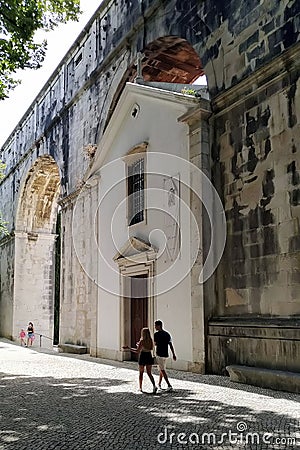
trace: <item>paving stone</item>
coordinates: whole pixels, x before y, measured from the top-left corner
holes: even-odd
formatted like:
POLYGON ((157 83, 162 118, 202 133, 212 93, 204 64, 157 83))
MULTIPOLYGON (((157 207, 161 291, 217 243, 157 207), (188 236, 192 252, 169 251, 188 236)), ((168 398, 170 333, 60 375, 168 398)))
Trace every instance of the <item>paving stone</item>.
MULTIPOLYGON (((138 375, 136 363, 101 360, 85 355, 69 355, 48 351, 44 353, 37 348, 29 349, 23 348, 1 339, 0 348, 0 393, 1 407, 0 450, 21 450, 31 448, 35 450, 132 449, 223 449, 291 449, 300 444, 300 395, 281 392, 230 382, 229 378, 210 375, 201 375, 171 370, 168 372, 175 391, 168 393, 164 390, 155 395, 151 395, 151 383, 145 378, 143 395, 138 393, 138 375)), ((156 368, 153 375, 158 380, 156 368)))

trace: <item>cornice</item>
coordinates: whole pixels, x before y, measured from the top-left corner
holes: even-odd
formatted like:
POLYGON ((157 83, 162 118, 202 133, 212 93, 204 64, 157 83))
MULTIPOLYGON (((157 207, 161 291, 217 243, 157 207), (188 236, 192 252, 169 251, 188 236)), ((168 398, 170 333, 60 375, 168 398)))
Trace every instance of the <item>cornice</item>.
POLYGON ((260 93, 261 92, 284 78, 288 74, 297 69, 300 69, 300 42, 291 48, 275 58, 269 63, 258 69, 254 72, 250 74, 236 85, 230 88, 224 92, 218 95, 211 100, 212 109, 215 117, 222 115, 242 103, 249 98, 260 93))
POLYGON ((63 209, 64 209, 71 205, 78 197, 80 192, 81 192, 82 188, 80 187, 72 192, 66 196, 59 199, 57 203, 63 209))
POLYGON ((177 121, 180 122, 191 124, 196 121, 202 120, 206 120, 211 116, 212 112, 209 104, 206 102, 205 104, 201 103, 197 106, 189 110, 184 114, 182 116, 178 117, 177 121))

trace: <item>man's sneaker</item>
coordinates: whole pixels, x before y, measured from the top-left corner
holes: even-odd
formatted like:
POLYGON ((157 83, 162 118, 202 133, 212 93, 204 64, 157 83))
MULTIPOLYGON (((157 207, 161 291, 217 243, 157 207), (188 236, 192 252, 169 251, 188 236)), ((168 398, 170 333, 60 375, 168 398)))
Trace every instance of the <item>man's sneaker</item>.
POLYGON ((158 389, 155 385, 153 388, 153 394, 156 394, 158 389))
POLYGON ((172 392, 173 391, 173 387, 172 386, 168 386, 166 390, 168 392, 172 392))

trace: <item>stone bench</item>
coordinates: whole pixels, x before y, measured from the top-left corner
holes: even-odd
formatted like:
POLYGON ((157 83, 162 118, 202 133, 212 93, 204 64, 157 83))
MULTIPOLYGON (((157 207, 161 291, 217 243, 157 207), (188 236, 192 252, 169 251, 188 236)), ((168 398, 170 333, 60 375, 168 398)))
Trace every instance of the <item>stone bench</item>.
POLYGON ((257 367, 238 365, 230 365, 226 367, 231 381, 241 383, 248 384, 271 389, 296 393, 300 393, 300 374, 292 372, 286 371, 268 369, 257 367))
POLYGON ((87 347, 73 344, 59 344, 58 347, 61 351, 65 353, 82 354, 86 354, 87 352, 87 347))

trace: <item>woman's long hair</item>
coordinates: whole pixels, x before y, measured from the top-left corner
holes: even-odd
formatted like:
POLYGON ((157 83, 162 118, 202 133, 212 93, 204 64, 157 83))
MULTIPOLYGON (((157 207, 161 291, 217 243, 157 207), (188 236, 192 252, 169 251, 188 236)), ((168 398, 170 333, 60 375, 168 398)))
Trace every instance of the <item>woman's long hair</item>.
POLYGON ((145 350, 149 350, 149 351, 153 349, 153 340, 152 340, 149 328, 146 327, 141 330, 141 338, 143 342, 143 348, 145 348, 145 350))

